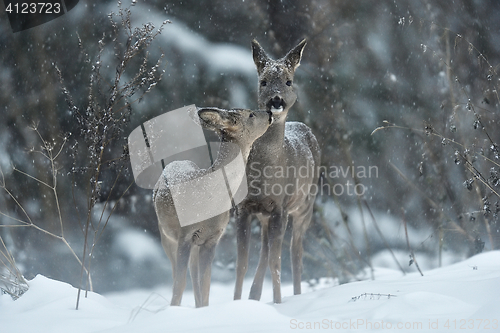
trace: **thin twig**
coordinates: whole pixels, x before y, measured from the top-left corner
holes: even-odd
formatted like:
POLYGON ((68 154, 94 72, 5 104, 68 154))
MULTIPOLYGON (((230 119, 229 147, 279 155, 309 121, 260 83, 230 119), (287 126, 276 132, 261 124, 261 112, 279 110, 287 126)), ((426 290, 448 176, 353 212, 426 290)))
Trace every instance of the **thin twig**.
POLYGON ((363 203, 364 203, 371 217, 374 226, 377 232, 381 238, 385 246, 389 251, 391 255, 401 271, 402 271, 403 275, 406 275, 406 273, 394 254, 390 246, 387 241, 383 235, 369 206, 367 202, 363 198, 363 203))
MULTIPOLYGON (((412 259, 421 275, 422 277, 423 275, 423 274, 420 268, 416 259, 416 257, 410 244, 408 233, 406 220, 404 215, 404 211, 402 208, 403 214, 403 220, 405 232, 405 235, 407 243, 408 248, 410 252, 411 259, 412 259)), ((411 266, 411 263, 410 264, 411 266)))

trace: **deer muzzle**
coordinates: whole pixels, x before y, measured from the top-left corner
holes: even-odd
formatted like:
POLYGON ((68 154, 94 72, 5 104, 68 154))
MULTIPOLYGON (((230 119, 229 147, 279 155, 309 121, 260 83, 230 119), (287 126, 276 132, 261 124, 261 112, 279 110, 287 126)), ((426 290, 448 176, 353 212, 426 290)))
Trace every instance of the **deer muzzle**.
POLYGON ((268 110, 271 110, 275 112, 280 112, 284 110, 286 105, 285 101, 279 96, 276 96, 271 99, 270 99, 266 105, 268 110))

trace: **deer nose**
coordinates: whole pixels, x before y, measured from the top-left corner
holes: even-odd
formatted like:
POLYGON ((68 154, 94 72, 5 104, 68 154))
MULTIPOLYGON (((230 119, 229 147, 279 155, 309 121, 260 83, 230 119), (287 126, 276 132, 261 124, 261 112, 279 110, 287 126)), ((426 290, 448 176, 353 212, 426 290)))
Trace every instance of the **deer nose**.
POLYGON ((284 100, 279 96, 277 94, 276 96, 272 98, 269 102, 270 109, 271 108, 277 109, 284 108, 285 104, 284 100))

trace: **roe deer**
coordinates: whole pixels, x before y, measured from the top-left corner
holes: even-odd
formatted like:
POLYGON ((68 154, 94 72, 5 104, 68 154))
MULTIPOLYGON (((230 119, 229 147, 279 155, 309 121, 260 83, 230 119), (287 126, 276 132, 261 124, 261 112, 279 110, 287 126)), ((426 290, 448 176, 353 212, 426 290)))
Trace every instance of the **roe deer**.
MULTIPOLYGON (((197 182, 202 177, 209 177, 222 168, 226 169, 227 165, 241 154, 245 164, 253 142, 266 131, 272 122, 272 113, 268 111, 255 111, 239 109, 225 110, 214 108, 200 108, 198 114, 202 127, 218 132, 221 139, 219 154, 210 169, 201 169, 191 161, 174 161, 165 167, 153 191, 153 199, 163 247, 172 264, 173 274, 173 292, 171 305, 180 305, 182 297, 186 284, 186 277, 188 262, 195 296, 196 307, 207 306, 209 302, 211 267, 215 252, 215 248, 229 220, 229 211, 207 219, 197 223, 181 226, 179 216, 176 211, 174 192, 176 183, 184 184, 189 181, 197 182)), ((238 175, 227 173, 225 178, 229 182, 238 175)), ((197 207, 193 202, 193 209, 200 211, 210 207, 197 207)), ((211 188, 202 188, 196 191, 203 191, 210 194, 211 188)), ((244 166, 239 179, 244 177, 244 166)))
POLYGON ((272 111, 274 121, 265 134, 254 142, 247 164, 247 172, 249 183, 249 195, 239 204, 236 218, 237 248, 236 282, 234 299, 241 299, 243 279, 248 268, 248 262, 251 216, 256 215, 261 224, 261 250, 259 262, 250 292, 250 298, 260 300, 264 277, 268 264, 272 275, 274 303, 281 303, 281 253, 282 243, 289 215, 292 217, 293 229, 290 249, 294 290, 294 294, 301 294, 302 252, 302 238, 311 221, 314 202, 317 192, 311 191, 311 186, 317 186, 318 176, 315 172, 320 163, 320 150, 316 139, 309 127, 299 122, 285 122, 288 112, 297 99, 293 84, 294 73, 300 62, 306 41, 303 40, 284 57, 278 60, 271 59, 256 40, 252 40, 253 58, 257 68, 259 81, 258 104, 260 108, 272 111), (308 172, 298 172, 306 167, 308 172))

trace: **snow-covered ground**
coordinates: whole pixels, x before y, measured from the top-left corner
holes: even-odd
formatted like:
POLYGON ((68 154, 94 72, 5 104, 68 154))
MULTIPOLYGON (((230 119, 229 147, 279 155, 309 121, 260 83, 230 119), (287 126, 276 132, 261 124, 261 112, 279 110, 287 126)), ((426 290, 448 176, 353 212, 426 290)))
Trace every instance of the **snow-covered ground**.
MULTIPOLYGON (((402 276, 401 272, 385 269, 375 269, 375 279, 333 286, 325 280, 313 289, 304 283, 305 293, 293 297, 291 286, 283 286, 283 304, 272 304, 270 285, 267 281, 261 302, 247 300, 231 301, 233 285, 213 284, 210 307, 195 309, 192 292, 185 292, 182 307, 169 307, 170 289, 166 287, 158 290, 132 291, 103 296, 93 293, 81 301, 79 311, 75 310, 76 289, 65 283, 52 280, 40 275, 29 282, 30 290, 15 302, 7 295, 0 295, 0 333, 44 332, 57 333, 104 332, 115 333, 138 332, 259 332, 322 331, 359 332, 367 331, 386 332, 500 332, 500 250, 481 254, 459 263, 445 267, 424 272, 423 278, 418 272, 402 276)), ((246 280, 247 289, 250 283, 246 280)))

